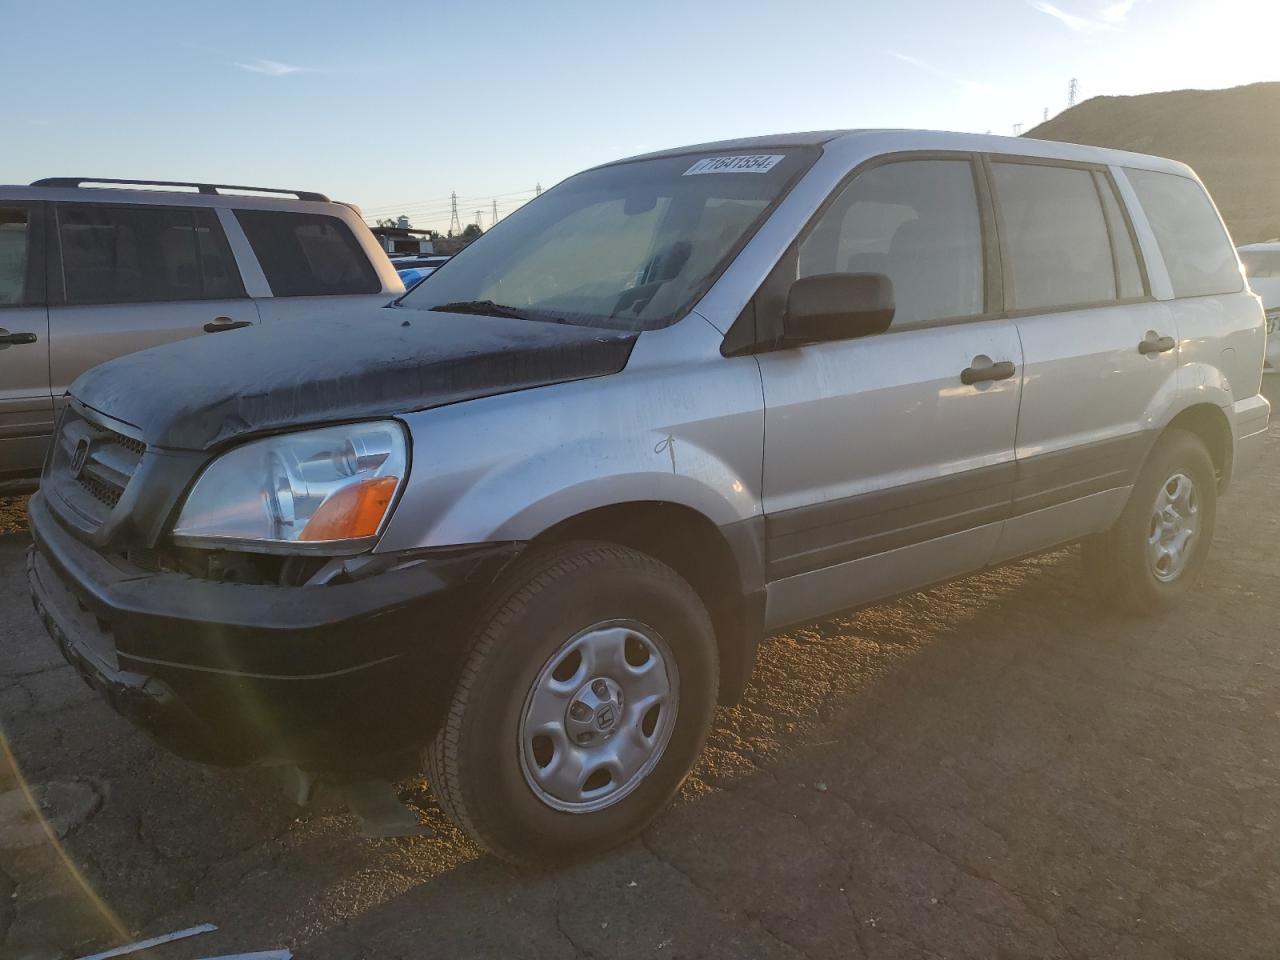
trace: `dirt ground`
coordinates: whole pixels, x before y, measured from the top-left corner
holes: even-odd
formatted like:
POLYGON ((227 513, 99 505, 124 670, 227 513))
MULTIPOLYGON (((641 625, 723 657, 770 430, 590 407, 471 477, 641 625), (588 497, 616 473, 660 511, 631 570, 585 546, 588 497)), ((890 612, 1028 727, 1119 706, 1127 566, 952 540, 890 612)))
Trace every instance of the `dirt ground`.
POLYGON ((596 862, 558 871, 518 873, 479 853, 443 820, 423 780, 398 785, 436 837, 371 841, 329 793, 305 811, 289 803, 267 770, 209 770, 165 755, 102 705, 57 657, 26 602, 22 535, 0 538, 0 719, 21 773, 51 811, 55 847, 30 815, 12 767, 0 774, 0 955, 71 958, 113 942, 112 922, 132 938, 213 922, 219 932, 140 956, 168 960, 288 946, 301 958, 537 957, 1210 958, 1275 957, 1280 941, 1280 557, 1271 487, 1280 483, 1280 428, 1273 428, 1264 463, 1222 503, 1217 540, 1203 588, 1174 615, 1158 620, 1123 619, 1098 609, 1082 583, 1076 551, 1066 550, 767 641, 746 704, 720 713, 707 755, 680 802, 637 841, 596 862))

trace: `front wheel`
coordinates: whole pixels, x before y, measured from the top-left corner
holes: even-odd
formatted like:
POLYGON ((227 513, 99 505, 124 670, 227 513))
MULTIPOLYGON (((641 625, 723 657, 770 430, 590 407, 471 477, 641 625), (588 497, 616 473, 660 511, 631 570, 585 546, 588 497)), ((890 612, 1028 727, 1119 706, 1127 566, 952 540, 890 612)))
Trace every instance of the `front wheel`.
POLYGON ((678 574, 649 555, 607 544, 582 541, 528 557, 507 576, 479 623, 442 728, 427 749, 427 772, 433 793, 449 816, 477 842, 502 858, 520 863, 553 862, 584 858, 636 835, 670 801, 697 759, 711 724, 719 684, 717 651, 710 619, 700 598, 678 574))
POLYGON ((1153 614, 1169 609, 1194 587, 1207 558, 1216 522, 1217 482, 1212 461, 1201 439, 1189 432, 1173 428, 1157 442, 1140 473, 1121 518, 1110 530, 1085 541, 1083 555, 1087 575, 1101 594, 1124 609, 1141 614, 1153 614))

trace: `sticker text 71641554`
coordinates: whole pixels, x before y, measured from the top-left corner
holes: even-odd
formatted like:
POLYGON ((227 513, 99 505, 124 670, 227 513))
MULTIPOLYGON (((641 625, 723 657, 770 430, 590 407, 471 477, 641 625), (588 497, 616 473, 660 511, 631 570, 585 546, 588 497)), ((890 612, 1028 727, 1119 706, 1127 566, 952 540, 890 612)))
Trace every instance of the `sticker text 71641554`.
POLYGON ((703 158, 697 161, 683 174, 684 176, 723 173, 750 173, 761 174, 769 172, 777 163, 784 159, 784 155, 741 155, 703 158))

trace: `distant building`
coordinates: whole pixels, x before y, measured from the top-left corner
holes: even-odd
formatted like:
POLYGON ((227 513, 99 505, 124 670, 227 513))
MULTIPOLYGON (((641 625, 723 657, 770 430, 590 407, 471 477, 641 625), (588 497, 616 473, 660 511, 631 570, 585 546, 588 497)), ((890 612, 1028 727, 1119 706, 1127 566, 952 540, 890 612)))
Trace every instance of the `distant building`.
POLYGON ((389 255, 404 254, 412 254, 431 255, 436 253, 432 231, 410 228, 408 218, 401 216, 397 226, 372 226, 371 231, 389 255))

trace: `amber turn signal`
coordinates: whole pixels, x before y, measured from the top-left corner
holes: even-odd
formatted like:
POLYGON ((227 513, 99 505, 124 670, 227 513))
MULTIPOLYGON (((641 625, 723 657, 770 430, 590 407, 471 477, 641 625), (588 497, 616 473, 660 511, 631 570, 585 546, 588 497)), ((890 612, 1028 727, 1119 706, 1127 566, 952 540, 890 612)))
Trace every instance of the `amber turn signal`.
POLYGON ((358 539, 375 535, 395 493, 399 480, 394 477, 379 477, 361 481, 345 487, 328 497, 314 513, 299 536, 299 541, 321 541, 358 539))

